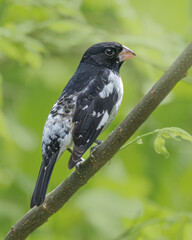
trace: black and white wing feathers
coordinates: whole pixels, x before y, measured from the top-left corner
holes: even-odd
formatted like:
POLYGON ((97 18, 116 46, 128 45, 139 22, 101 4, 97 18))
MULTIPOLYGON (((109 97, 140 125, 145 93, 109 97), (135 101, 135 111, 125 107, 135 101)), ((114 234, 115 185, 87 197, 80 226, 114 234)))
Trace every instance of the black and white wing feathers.
POLYGON ((108 121, 112 110, 118 99, 118 94, 115 88, 113 88, 112 84, 105 80, 100 79, 98 80, 94 80, 88 85, 86 90, 84 91, 78 96, 76 108, 73 119, 73 123, 74 125, 72 133, 74 145, 72 154, 68 165, 69 169, 73 168, 81 158, 81 157, 86 151, 93 143, 101 132, 104 127, 108 121))

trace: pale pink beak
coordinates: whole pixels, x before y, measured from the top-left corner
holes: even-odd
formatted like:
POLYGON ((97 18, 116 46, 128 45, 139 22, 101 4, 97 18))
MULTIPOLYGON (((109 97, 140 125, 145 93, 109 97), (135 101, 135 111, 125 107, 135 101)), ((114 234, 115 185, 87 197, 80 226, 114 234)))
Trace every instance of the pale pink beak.
POLYGON ((124 46, 123 45, 123 50, 120 52, 118 58, 119 56, 119 60, 120 62, 125 61, 136 56, 136 54, 130 49, 124 46))

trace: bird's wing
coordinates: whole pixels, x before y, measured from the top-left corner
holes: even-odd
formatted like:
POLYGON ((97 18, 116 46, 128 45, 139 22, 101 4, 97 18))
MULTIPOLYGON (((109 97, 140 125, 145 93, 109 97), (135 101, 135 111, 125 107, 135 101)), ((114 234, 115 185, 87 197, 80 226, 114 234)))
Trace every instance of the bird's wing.
POLYGON ((81 158, 81 157, 86 151, 93 143, 96 139, 109 119, 110 114, 113 107, 117 101, 118 95, 116 91, 113 87, 112 83, 108 83, 104 84, 103 82, 95 80, 89 85, 85 91, 80 94, 77 100, 77 106, 74 114, 73 121, 74 126, 72 134, 74 143, 73 152, 69 161, 69 166, 68 164, 69 169, 73 168, 81 158))

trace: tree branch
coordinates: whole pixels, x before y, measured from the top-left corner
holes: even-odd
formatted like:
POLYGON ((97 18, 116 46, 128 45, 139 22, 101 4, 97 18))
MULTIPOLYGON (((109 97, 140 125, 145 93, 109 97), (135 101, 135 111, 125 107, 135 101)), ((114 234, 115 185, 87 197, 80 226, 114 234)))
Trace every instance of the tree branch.
POLYGON ((159 80, 150 90, 141 101, 129 114, 124 120, 109 136, 106 141, 101 144, 91 156, 80 166, 79 170, 71 173, 57 188, 47 195, 46 199, 43 205, 39 207, 35 207, 25 214, 11 229, 4 240, 23 240, 33 231, 45 222, 46 222, 48 218, 60 209, 73 195, 79 188, 86 184, 89 179, 102 167, 109 161, 120 148, 134 133, 144 122, 178 82, 187 75, 187 71, 192 65, 192 43, 190 43, 172 65, 159 80))

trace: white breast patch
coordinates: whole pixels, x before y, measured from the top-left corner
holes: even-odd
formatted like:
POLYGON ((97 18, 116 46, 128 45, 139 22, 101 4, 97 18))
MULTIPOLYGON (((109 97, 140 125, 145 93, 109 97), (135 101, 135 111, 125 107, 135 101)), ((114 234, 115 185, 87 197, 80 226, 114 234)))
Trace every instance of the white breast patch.
MULTIPOLYGON (((110 124, 114 119, 117 114, 118 111, 122 101, 123 93, 123 85, 121 77, 113 72, 114 71, 110 71, 110 74, 108 80, 109 78, 109 84, 105 86, 108 86, 110 83, 110 86, 113 86, 112 91, 112 93, 114 88, 115 88, 118 94, 118 98, 116 103, 113 108, 111 112, 107 122, 103 130, 105 130, 110 124)), ((111 88, 110 89, 111 91, 111 88)))

